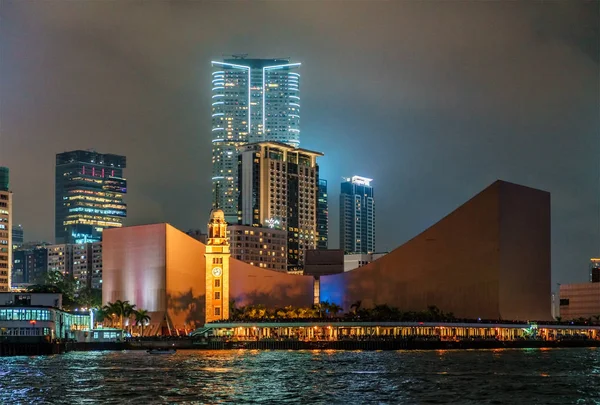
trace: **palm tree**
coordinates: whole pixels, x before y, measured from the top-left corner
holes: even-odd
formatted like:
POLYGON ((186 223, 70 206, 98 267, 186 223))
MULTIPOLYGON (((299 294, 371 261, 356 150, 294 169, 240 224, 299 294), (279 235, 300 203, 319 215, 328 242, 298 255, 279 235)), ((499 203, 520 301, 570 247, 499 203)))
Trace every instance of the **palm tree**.
POLYGON ((334 303, 331 303, 329 306, 329 312, 335 317, 338 313, 342 311, 343 309, 342 307, 334 303))
POLYGON ((101 310, 103 311, 105 320, 107 317, 110 321, 111 327, 114 327, 115 322, 115 318, 118 317, 118 313, 119 309, 115 303, 108 302, 105 306, 103 306, 101 310))
POLYGON ((361 306, 362 302, 361 300, 358 300, 350 306, 350 310, 354 309, 354 314, 356 315, 359 310, 361 306))
POLYGON ((147 310, 141 309, 137 310, 133 310, 133 314, 135 318, 135 324, 141 326, 141 336, 143 336, 144 328, 145 323, 146 323, 150 322, 151 318, 147 310))
POLYGON ((118 300, 113 303, 113 309, 115 314, 119 319, 119 323, 120 329, 123 329, 123 322, 124 318, 129 318, 136 305, 131 305, 128 300, 124 301, 118 300))

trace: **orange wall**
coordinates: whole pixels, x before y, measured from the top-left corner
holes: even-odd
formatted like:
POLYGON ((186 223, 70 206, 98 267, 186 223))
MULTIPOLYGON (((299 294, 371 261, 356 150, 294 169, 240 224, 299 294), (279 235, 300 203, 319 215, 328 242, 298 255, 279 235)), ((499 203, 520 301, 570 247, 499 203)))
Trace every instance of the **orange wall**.
POLYGON ((288 305, 299 306, 311 306, 313 302, 313 276, 293 275, 257 267, 235 259, 230 259, 230 298, 235 300, 236 307, 240 307, 253 304, 262 304, 268 307, 283 307, 288 305))
POLYGON ((502 182, 500 205, 500 267, 501 271, 500 278, 499 295, 501 314, 504 319, 535 320, 551 319, 551 217, 550 194, 539 190, 502 182))
POLYGON ((341 274, 321 277, 321 300, 328 300, 341 305, 346 312, 354 302, 361 300, 363 308, 385 303, 406 310, 423 310, 429 305, 436 305, 442 310, 461 317, 497 319, 550 319, 550 237, 549 193, 499 181, 483 191, 437 223, 405 244, 379 259, 358 269, 341 274))
POLYGON ((192 330, 203 325, 205 316, 205 260, 204 256, 205 245, 173 227, 166 224, 166 296, 169 320, 177 327, 181 328, 185 327, 192 330))

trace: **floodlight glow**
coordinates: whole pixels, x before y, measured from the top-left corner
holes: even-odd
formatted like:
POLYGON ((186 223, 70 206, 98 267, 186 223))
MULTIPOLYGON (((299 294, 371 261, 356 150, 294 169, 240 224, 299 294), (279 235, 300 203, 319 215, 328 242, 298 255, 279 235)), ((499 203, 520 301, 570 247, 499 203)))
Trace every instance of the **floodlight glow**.
POLYGON ((358 185, 361 185, 370 186, 370 183, 373 179, 368 178, 359 176, 353 176, 352 178, 348 179, 351 183, 358 185))

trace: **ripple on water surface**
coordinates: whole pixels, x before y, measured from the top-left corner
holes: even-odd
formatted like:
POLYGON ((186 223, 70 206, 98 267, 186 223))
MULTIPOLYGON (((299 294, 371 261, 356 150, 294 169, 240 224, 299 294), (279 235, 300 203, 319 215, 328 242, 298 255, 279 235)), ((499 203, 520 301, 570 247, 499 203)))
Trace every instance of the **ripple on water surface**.
POLYGON ((547 350, 424 351, 371 352, 335 351, 180 351, 173 355, 151 356, 142 351, 106 352, 74 352, 58 356, 0 358, 0 403, 70 404, 97 403, 117 404, 126 403, 150 404, 155 403, 310 403, 314 404, 423 403, 499 404, 530 403, 551 404, 600 403, 600 351, 592 349, 555 349, 547 350))

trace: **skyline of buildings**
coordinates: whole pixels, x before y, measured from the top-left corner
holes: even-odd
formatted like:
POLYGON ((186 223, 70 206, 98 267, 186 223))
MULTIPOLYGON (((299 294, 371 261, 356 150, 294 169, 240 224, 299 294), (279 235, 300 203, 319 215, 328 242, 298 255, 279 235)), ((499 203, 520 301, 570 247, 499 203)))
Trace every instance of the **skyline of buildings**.
POLYGON ((375 208, 374 191, 370 183, 372 179, 358 176, 354 176, 342 182, 339 202, 340 206, 339 215, 340 224, 339 228, 340 236, 339 240, 340 248, 347 254, 363 253, 367 254, 375 252, 375 208))
POLYGON ((9 291, 11 286, 12 251, 12 192, 10 191, 9 168, 5 167, 0 167, 0 291, 9 291))
POLYGON ((107 228, 121 227, 127 214, 127 207, 122 197, 127 193, 127 183, 123 176, 123 170, 126 166, 126 156, 99 153, 92 150, 75 150, 57 154, 55 170, 55 243, 77 243, 96 242, 102 240, 102 231, 107 228))
POLYGON ((19 285, 44 284, 46 274, 56 271, 67 277, 72 277, 77 284, 77 289, 89 288, 100 289, 102 285, 102 242, 71 244, 52 244, 40 242, 42 243, 26 243, 21 247, 14 250, 14 262, 12 282, 19 285))
POLYGON ((223 210, 229 223, 235 223, 237 219, 237 195, 238 191, 237 164, 238 148, 246 144, 267 141, 281 142, 297 147, 300 143, 300 90, 299 85, 300 75, 292 70, 299 67, 301 63, 290 63, 289 58, 271 59, 246 59, 244 54, 236 57, 219 61, 212 61, 212 109, 211 113, 212 127, 212 200, 213 208, 218 207, 223 210))

